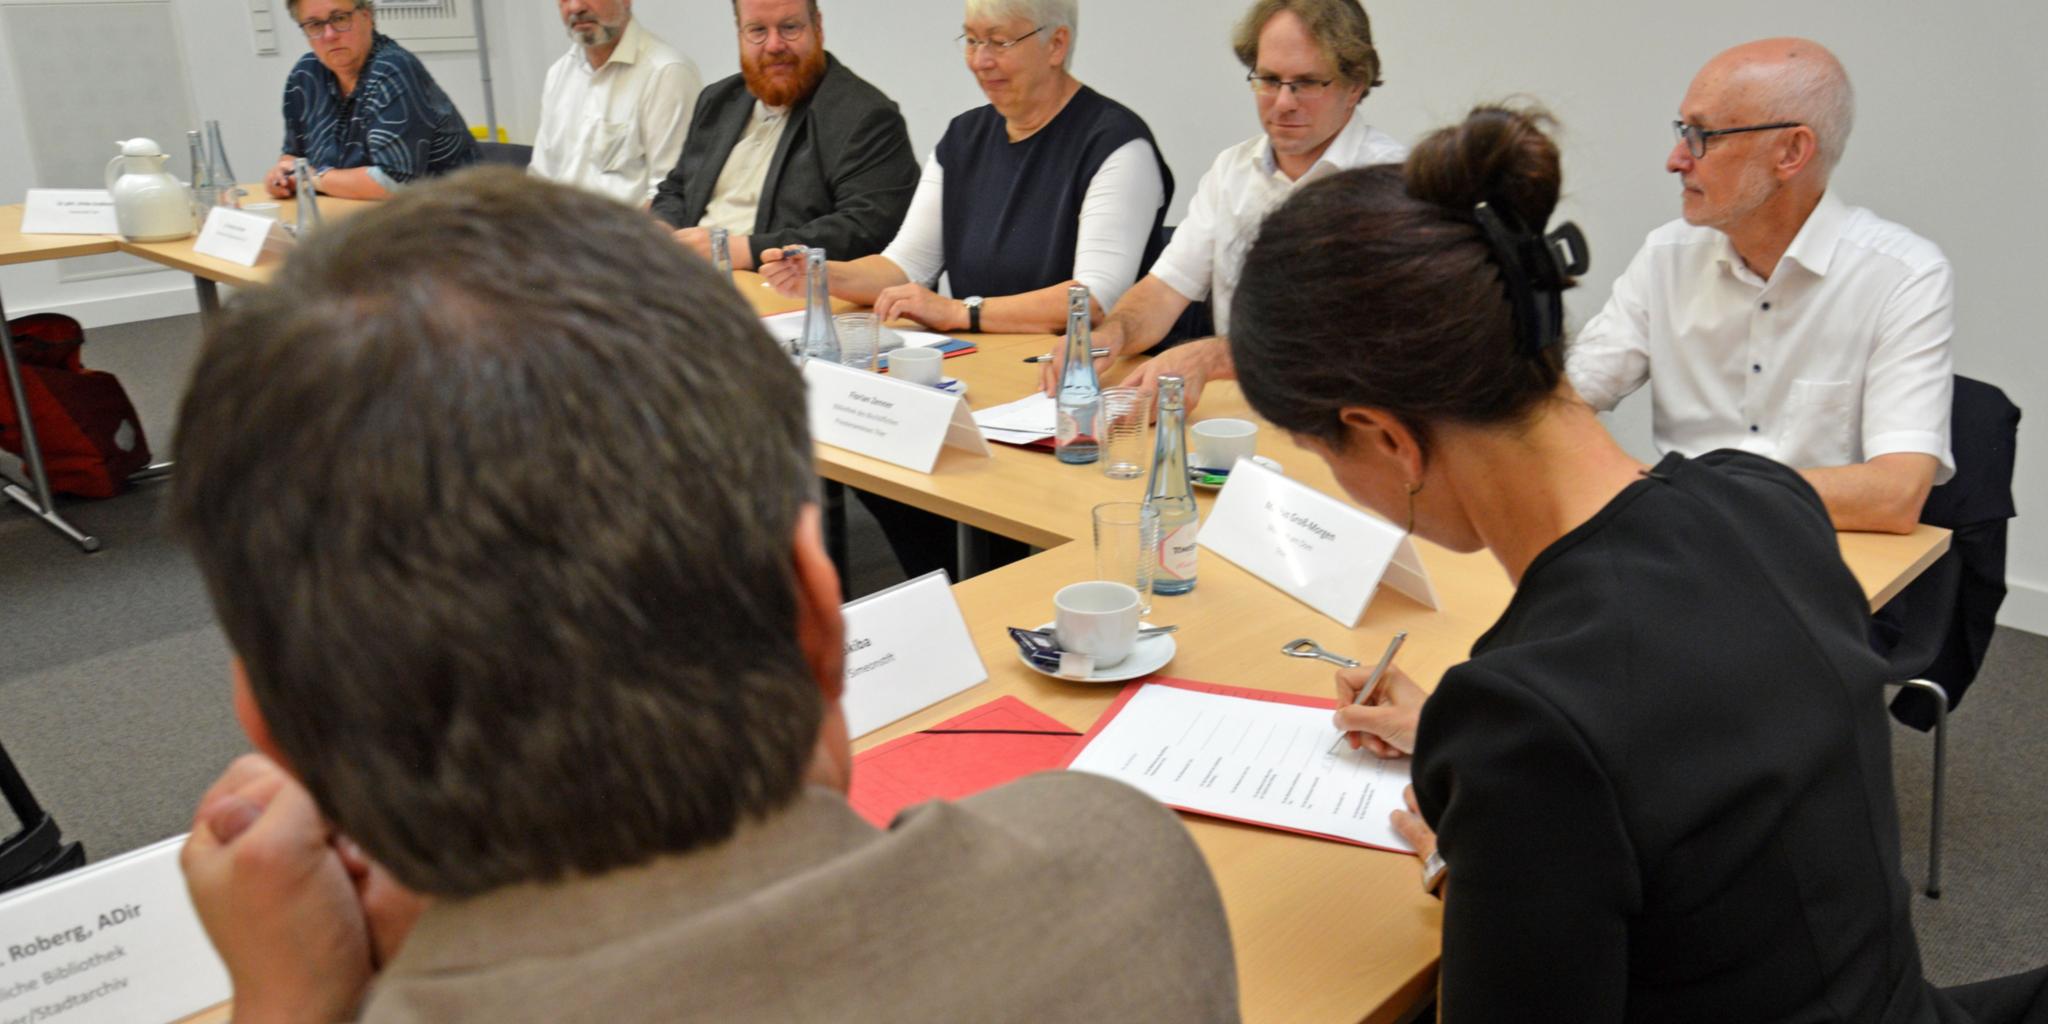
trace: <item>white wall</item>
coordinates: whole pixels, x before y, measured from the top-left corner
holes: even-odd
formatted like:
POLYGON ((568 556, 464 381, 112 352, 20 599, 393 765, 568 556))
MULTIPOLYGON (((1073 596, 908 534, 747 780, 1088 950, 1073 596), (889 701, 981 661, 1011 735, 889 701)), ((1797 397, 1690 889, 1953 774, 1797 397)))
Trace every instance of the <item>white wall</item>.
MULTIPOLYGON (((1841 194, 1942 244, 1959 271, 1957 369, 1998 384, 2033 415, 2024 425, 2006 623, 2048 634, 2048 462, 2034 456, 2048 412, 2048 374, 2033 356, 2035 277, 2047 269, 2048 201, 2037 186, 2048 158, 2041 122, 2048 75, 2035 49, 2048 32, 2048 5, 2034 0, 1972 0, 1937 6, 1893 0, 1719 0, 1711 5, 1599 0, 1540 6, 1508 0, 1369 1, 1389 83, 1365 102, 1375 123, 1405 140, 1459 116, 1474 102, 1520 93, 1543 101, 1563 120, 1567 195, 1563 212, 1588 232, 1595 267, 1569 305, 1576 322, 1590 316, 1646 231, 1677 214, 1677 187, 1661 167, 1677 102, 1697 65, 1724 46, 1767 34, 1805 34, 1825 41, 1844 59, 1859 90, 1859 122, 1836 183, 1841 194)), ((1252 102, 1226 39, 1246 0, 1086 0, 1075 67, 1078 76, 1147 117, 1177 178, 1176 217, 1215 151, 1256 131, 1252 102)), ((951 42, 959 30, 959 0, 823 0, 832 51, 903 105, 918 151, 928 152, 951 116, 982 101, 951 42)), ((291 57, 251 58, 235 0, 172 0, 180 5, 197 109, 227 122, 238 166, 259 166, 280 130, 277 91, 291 57)), ((517 140, 531 139, 543 70, 567 46, 552 3, 487 0, 498 112, 517 140)), ((710 81, 737 69, 727 0, 640 0, 641 20, 693 58, 710 81)), ((0 197, 16 197, 31 181, 12 84, 0 74, 0 197)), ((473 55, 428 55, 427 64, 475 124, 483 114, 473 55)), ((74 301, 30 267, 0 274, 12 310, 74 301)), ((1638 398, 1615 417, 1616 431, 1637 451, 1646 449, 1647 417, 1638 398)))

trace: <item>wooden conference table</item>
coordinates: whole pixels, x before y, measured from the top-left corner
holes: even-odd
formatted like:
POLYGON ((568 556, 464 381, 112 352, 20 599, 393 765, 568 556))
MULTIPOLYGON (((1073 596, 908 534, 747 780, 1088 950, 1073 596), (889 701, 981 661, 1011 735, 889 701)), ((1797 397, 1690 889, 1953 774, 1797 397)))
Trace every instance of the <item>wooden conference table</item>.
MULTIPOLYGON (((1420 891, 1415 858, 1190 815, 1183 818, 1212 868, 1229 912, 1246 1021, 1399 1021, 1432 987, 1440 948, 1441 904, 1420 891)), ((895 499, 1049 550, 956 585, 955 593, 990 676, 987 682, 858 740, 864 750, 1005 694, 1078 728, 1086 728, 1106 709, 1118 688, 1069 683, 1023 667, 1003 627, 1049 620, 1052 593, 1061 585, 1094 575, 1089 510, 1096 502, 1142 498, 1143 480, 1109 480, 1095 466, 1067 466, 1043 453, 994 444, 990 459, 946 449, 932 474, 921 474, 840 449, 818 446, 819 472, 828 479, 895 499)), ((1369 660, 1396 629, 1411 633, 1399 663, 1426 688, 1432 686, 1504 608, 1512 592, 1504 573, 1488 554, 1458 554, 1421 542, 1418 546, 1442 604, 1435 612, 1390 589, 1378 593, 1357 629, 1347 629, 1211 553, 1204 553, 1194 593, 1155 599, 1151 621, 1179 624, 1178 653, 1164 675, 1330 696, 1330 666, 1281 656, 1283 642, 1308 635, 1332 650, 1369 660)), ((1875 607, 1894 595, 1947 548, 1947 532, 1924 527, 1909 535, 1842 534, 1843 553, 1875 607)), ((969 383, 969 404, 979 408, 1020 398, 1038 385, 1038 368, 1020 360, 1049 350, 1055 340, 1046 334, 978 337, 979 352, 947 361, 947 373, 969 383)), ((243 285, 266 281, 276 267, 273 255, 251 269, 195 254, 189 240, 142 245, 93 239, 52 243, 61 255, 124 250, 193 274, 201 281, 243 285)), ((1281 463, 1289 476, 1331 494, 1342 495, 1322 461, 1269 428, 1261 431, 1259 451, 1281 463)), ((1234 381, 1210 385, 1191 418, 1252 417, 1234 381)), ((758 275, 740 272, 734 283, 762 314, 784 312, 802 305, 767 290, 758 275)), ((0 219, 0 253, 19 235, 18 224, 0 219)), ((225 1011, 211 1011, 197 1019, 225 1020, 225 1011)), ((1112 383, 1129 369, 1120 365, 1107 376, 1112 383)), ((1199 496, 1205 516, 1213 496, 1199 496)))

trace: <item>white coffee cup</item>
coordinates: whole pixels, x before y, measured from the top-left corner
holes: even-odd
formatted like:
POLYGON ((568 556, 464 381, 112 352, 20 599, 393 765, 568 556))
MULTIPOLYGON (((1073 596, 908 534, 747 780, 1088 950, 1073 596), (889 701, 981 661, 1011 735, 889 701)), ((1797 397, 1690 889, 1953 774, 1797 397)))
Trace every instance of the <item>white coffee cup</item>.
POLYGON ((1123 583, 1099 580, 1071 584, 1060 589, 1055 596, 1055 636, 1062 650, 1091 656, 1097 669, 1109 667, 1122 662, 1132 650, 1140 624, 1142 605, 1139 594, 1132 586, 1123 583))
POLYGON ((1194 468, 1207 469, 1228 473, 1240 457, 1248 458, 1256 454, 1258 426, 1254 423, 1243 419, 1215 418, 1196 422, 1191 425, 1191 462, 1194 468))
POLYGON ((257 214, 273 220, 280 219, 280 204, 273 202, 260 202, 258 203, 245 203, 240 207, 244 212, 257 214))
POLYGON ((900 380, 929 386, 938 384, 941 378, 941 370, 944 354, 936 349, 930 348, 904 347, 888 354, 888 371, 900 380))

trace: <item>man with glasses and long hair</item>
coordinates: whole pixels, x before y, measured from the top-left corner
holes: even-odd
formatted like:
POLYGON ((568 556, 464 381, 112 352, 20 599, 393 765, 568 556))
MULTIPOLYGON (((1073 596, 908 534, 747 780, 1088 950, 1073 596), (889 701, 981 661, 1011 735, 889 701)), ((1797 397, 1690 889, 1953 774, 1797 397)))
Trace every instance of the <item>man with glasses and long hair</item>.
POLYGON ((814 0, 734 0, 742 72, 705 88, 696 106, 690 134, 674 167, 658 188, 651 211, 673 229, 678 242, 709 259, 711 228, 728 230, 733 267, 755 269, 758 251, 799 243, 825 248, 834 259, 852 259, 880 252, 900 227, 919 176, 906 125, 895 103, 825 51, 823 16, 814 0))
MULTIPOLYGON (((1358 0, 1257 0, 1236 27, 1232 43, 1256 102, 1262 132, 1220 153, 1202 178, 1185 217, 1148 274, 1127 292, 1092 335, 1094 343, 1111 351, 1098 365, 1099 373, 1118 358, 1151 350, 1163 341, 1192 303, 1209 300, 1216 334, 1168 350, 1122 383, 1149 389, 1160 374, 1178 374, 1186 380, 1186 404, 1192 409, 1207 381, 1234 376, 1227 337, 1231 305, 1243 259, 1263 217, 1304 184, 1344 169, 1404 160, 1407 147, 1372 126, 1357 112, 1360 101, 1382 82, 1380 57, 1373 43, 1368 15, 1358 0)), ((1059 349, 1042 368, 1042 384, 1051 395, 1062 375, 1059 349)))
POLYGON ((402 183, 454 170, 476 162, 478 150, 462 116, 416 56, 376 30, 370 0, 288 0, 288 11, 312 47, 288 75, 283 102, 285 134, 281 157, 264 178, 267 192, 278 199, 295 194, 291 170, 297 157, 309 161, 317 191, 350 199, 385 199, 402 183))
POLYGON ((1700 69, 1682 101, 1666 169, 1681 179, 1683 218, 1655 230, 1615 284, 1608 305, 1582 330, 1570 352, 1569 374, 1580 394, 1598 410, 1607 410, 1655 376, 1652 406, 1657 448, 1690 456, 1723 447, 1755 452, 1799 469, 1822 498, 1837 528, 1905 533, 1914 528, 1930 488, 1954 475, 1949 439, 1953 289, 1951 267, 1937 245, 1840 198, 1828 186, 1852 128, 1854 91, 1840 62, 1821 45, 1804 39, 1767 39, 1729 49, 1700 69))

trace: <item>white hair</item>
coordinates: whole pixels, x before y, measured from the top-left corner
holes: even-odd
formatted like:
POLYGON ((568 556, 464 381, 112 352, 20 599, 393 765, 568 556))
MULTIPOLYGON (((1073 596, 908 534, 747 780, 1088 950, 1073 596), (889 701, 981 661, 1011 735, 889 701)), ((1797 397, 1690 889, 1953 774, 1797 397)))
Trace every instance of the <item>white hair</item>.
POLYGON ((1829 176, 1844 153, 1854 120, 1854 92, 1846 71, 1839 62, 1823 50, 1820 56, 1801 55, 1803 59, 1784 60, 1759 69, 1758 74, 1765 95, 1771 98, 1772 116, 1801 122, 1811 129, 1816 139, 1818 170, 1824 180, 1829 176))
POLYGON ((965 19, 991 21, 1021 18, 1041 27, 1048 37, 1058 28, 1066 28, 1068 32, 1068 45, 1063 66, 1070 70, 1078 34, 1078 0, 965 0, 965 19))

